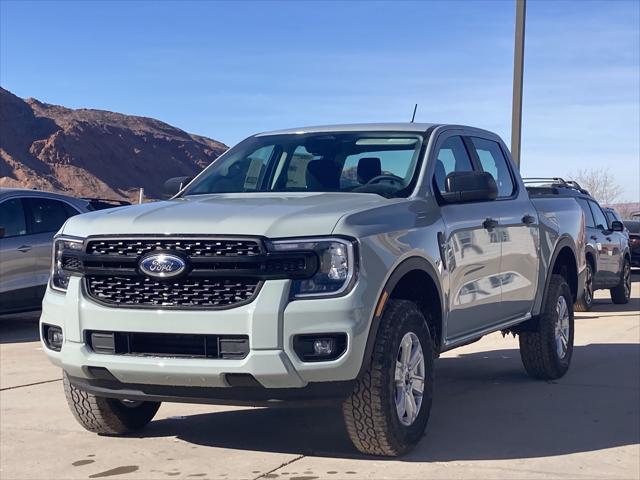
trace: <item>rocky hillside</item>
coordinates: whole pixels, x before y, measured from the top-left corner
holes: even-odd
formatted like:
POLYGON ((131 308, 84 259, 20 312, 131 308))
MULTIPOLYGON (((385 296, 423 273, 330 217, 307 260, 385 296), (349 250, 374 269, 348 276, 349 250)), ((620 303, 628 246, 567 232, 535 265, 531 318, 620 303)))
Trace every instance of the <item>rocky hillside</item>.
POLYGON ((31 98, 24 100, 0 87, 0 187, 15 186, 59 191, 78 196, 88 196, 118 199, 137 198, 137 189, 143 187, 147 196, 152 198, 161 196, 164 181, 172 176, 192 175, 198 172, 227 149, 225 145, 209 138, 193 135, 154 119, 91 109, 73 109, 43 103, 31 98))

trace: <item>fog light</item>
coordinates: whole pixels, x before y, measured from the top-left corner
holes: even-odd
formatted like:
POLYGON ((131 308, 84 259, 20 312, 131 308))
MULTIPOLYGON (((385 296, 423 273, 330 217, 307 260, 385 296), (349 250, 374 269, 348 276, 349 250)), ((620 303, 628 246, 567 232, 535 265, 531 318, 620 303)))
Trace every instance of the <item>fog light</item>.
POLYGON ((340 357, 347 350, 347 335, 344 333, 324 333, 312 334, 296 335, 293 340, 293 344, 294 350, 300 359, 305 362, 318 362, 334 360, 340 357))
POLYGON ((60 351, 64 340, 63 335, 62 329, 60 327, 49 325, 43 325, 43 338, 47 347, 51 349, 56 351, 60 351))
POLYGON ((331 338, 319 338, 314 341, 313 345, 314 353, 320 356, 326 356, 330 355, 334 352, 335 348, 335 340, 331 338))

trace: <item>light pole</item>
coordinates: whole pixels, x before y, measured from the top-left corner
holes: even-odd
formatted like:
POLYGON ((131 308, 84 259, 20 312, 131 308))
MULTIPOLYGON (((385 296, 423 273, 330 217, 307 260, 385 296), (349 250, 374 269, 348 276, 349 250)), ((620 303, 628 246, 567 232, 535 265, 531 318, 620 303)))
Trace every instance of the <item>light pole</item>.
POLYGON ((512 105, 512 121, 511 144, 511 151, 512 157, 518 168, 520 168, 521 160, 521 136, 522 114, 523 82, 524 53, 525 35, 526 0, 516 0, 516 14, 515 35, 514 58, 513 90, 512 105))

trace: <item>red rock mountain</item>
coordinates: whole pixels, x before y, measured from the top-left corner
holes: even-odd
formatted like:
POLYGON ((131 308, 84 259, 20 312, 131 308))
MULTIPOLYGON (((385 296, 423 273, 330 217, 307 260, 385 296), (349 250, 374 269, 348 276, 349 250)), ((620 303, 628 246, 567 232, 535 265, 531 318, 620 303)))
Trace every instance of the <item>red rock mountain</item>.
POLYGON ((153 198, 161 197, 164 180, 175 176, 193 176, 227 149, 226 145, 208 138, 190 134, 155 119, 89 109, 73 109, 43 103, 31 98, 24 100, 0 87, 0 187, 24 187, 58 191, 78 196, 88 196, 118 199, 137 198, 137 190, 143 186, 146 196, 153 198))

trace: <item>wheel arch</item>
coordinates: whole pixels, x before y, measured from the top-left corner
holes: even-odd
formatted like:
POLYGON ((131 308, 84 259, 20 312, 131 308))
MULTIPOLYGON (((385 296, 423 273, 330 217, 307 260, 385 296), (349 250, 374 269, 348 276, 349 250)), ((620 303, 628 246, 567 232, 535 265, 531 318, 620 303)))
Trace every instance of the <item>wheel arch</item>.
POLYGON ((384 313, 387 302, 391 299, 401 299, 414 301, 425 316, 434 342, 434 351, 439 352, 442 345, 443 333, 443 296, 438 274, 433 266, 423 257, 411 257, 401 262, 393 271, 386 282, 379 296, 372 318, 360 373, 366 369, 372 354, 381 319, 384 313), (437 296, 437 301, 433 302, 433 296, 437 296))
POLYGON ((560 274, 567 280, 573 297, 574 303, 578 296, 580 288, 578 267, 579 263, 577 257, 574 244, 571 238, 564 237, 558 241, 550 262, 547 277, 545 280, 544 296, 546 296, 550 280, 553 274, 560 274))

